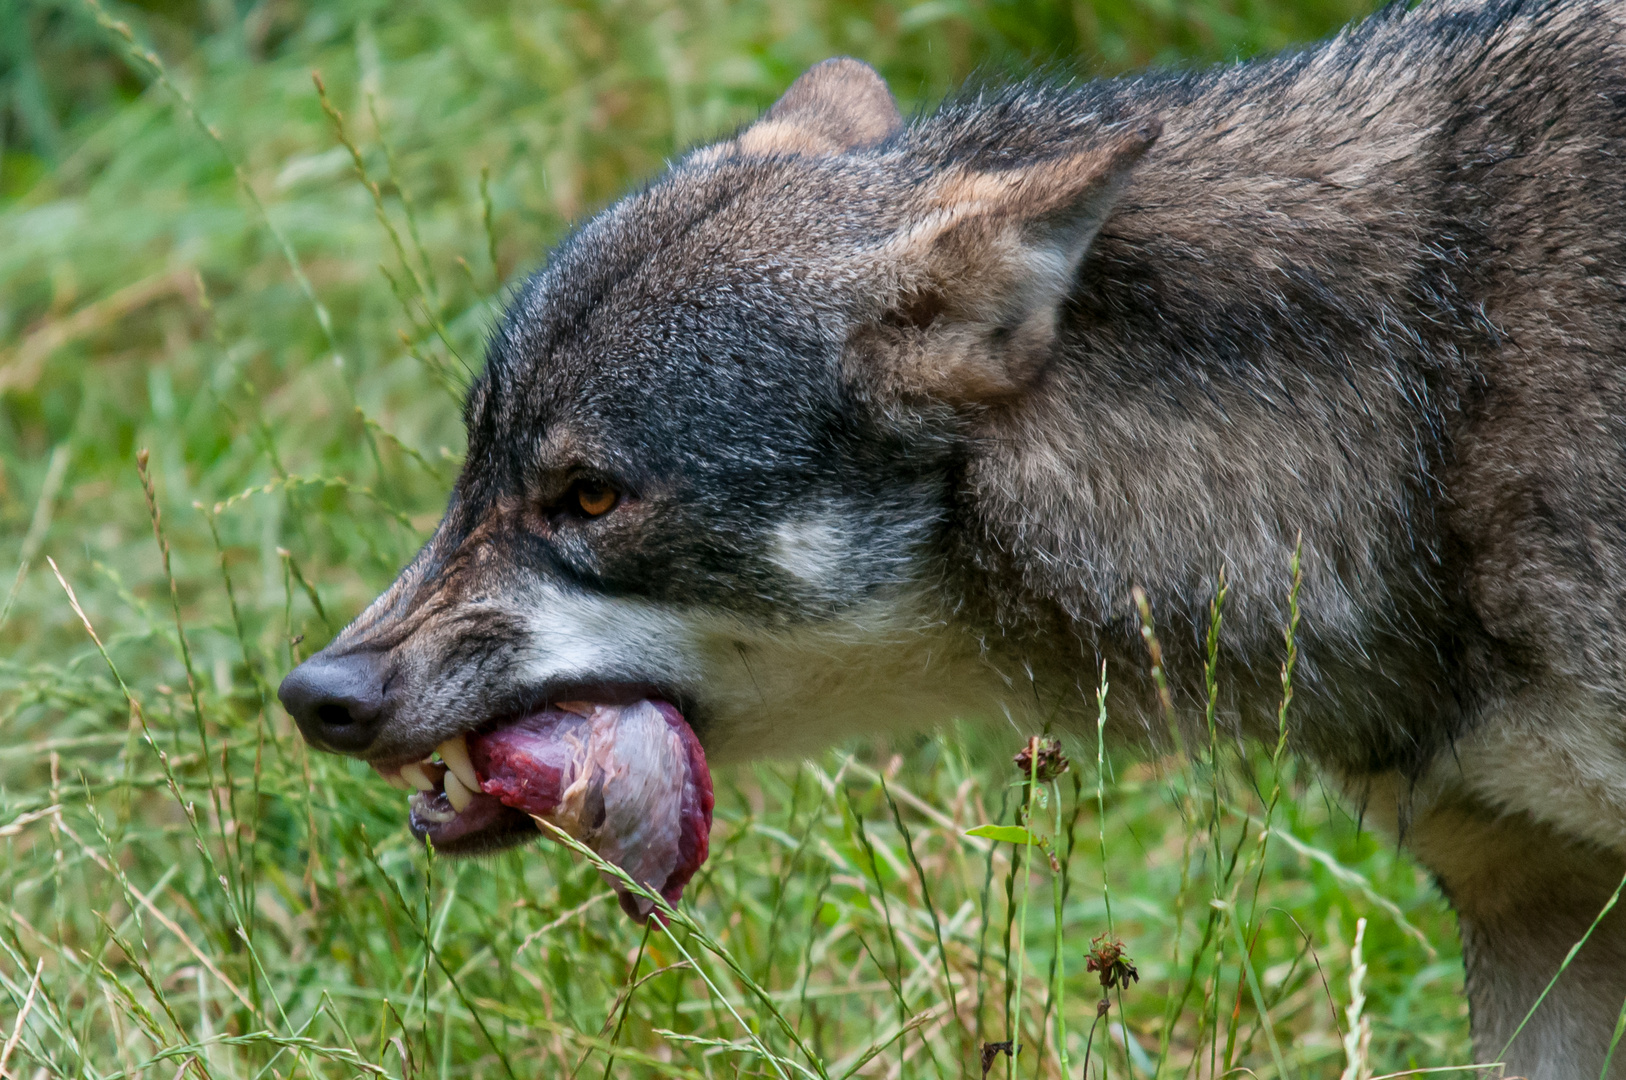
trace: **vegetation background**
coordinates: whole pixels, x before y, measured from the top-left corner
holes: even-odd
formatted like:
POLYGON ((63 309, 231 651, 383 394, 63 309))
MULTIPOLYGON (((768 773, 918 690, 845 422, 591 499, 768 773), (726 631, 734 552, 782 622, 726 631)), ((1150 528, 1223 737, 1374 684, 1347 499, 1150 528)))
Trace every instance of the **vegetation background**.
POLYGON ((1453 920, 1428 880, 1279 753, 1217 744, 1154 761, 1068 735, 1069 772, 1040 784, 1010 764, 1029 733, 981 716, 939 734, 851 746, 818 760, 722 771, 712 856, 669 933, 624 921, 591 864, 551 844, 476 863, 434 860, 405 833, 403 799, 356 763, 307 753, 270 693, 288 666, 320 645, 390 579, 435 523, 462 447, 457 403, 503 295, 569 227, 685 148, 747 122, 811 62, 844 52, 877 65, 908 108, 923 108, 973 72, 1111 74, 1142 65, 1228 61, 1319 37, 1366 11, 1366 0, 159 0, 0 0, 0 636, 0 1073, 13 1077, 423 1077, 1044 1076, 1366 1075, 1469 1061, 1453 920), (1140 976, 1109 998, 1085 957, 1120 939, 1140 976), (1015 824, 1022 811, 1049 849, 964 836, 978 824, 1015 824), (1018 1053, 984 1062, 983 1045, 1008 1040, 1018 1053))

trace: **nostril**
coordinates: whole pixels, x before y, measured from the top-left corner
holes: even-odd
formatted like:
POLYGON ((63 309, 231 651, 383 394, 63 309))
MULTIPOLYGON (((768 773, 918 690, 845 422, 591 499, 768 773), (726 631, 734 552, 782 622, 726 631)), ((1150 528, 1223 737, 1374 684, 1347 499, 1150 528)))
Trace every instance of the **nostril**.
POLYGON ((279 697, 307 739, 320 748, 343 753, 362 754, 373 743, 387 716, 383 688, 386 672, 380 653, 361 652, 334 656, 320 653, 306 661, 287 676, 279 689, 279 697))
POLYGON ((317 707, 316 712, 317 718, 320 724, 328 728, 347 727, 356 721, 348 707, 334 703, 327 703, 317 707))

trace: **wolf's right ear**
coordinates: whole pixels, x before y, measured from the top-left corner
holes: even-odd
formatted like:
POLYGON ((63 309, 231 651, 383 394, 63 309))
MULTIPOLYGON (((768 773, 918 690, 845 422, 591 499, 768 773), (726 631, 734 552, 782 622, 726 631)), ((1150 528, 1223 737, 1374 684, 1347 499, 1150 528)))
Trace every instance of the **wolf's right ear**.
POLYGON ((1074 286, 1077 270, 1094 238, 1118 204, 1136 165, 1161 133, 1161 123, 1150 118, 1095 145, 1003 168, 956 166, 930 179, 912 198, 893 234, 866 257, 879 279, 873 287, 883 309, 857 329, 847 343, 846 374, 878 400, 985 404, 1014 397, 1033 384, 1052 354, 1060 309, 1074 286))
POLYGON ((868 65, 850 58, 834 58, 817 64, 800 76, 766 114, 736 139, 737 150, 749 155, 793 154, 815 156, 842 153, 873 146, 888 138, 902 127, 903 119, 883 78, 868 65))

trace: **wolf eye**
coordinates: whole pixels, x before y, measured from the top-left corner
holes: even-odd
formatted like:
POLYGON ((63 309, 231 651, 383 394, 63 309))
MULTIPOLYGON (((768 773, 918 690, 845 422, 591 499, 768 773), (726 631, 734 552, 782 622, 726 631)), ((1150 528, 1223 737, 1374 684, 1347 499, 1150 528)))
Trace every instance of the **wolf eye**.
POLYGON ((602 483, 589 481, 576 483, 573 489, 571 497, 581 512, 588 517, 599 517, 614 507, 618 498, 616 490, 602 483))

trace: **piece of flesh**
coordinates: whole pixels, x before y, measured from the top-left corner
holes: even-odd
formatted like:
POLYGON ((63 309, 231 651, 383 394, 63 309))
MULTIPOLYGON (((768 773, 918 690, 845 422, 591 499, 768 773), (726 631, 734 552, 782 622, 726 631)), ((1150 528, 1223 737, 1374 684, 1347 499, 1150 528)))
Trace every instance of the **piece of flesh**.
MULTIPOLYGON (((570 703, 546 709, 466 740, 466 752, 479 782, 479 792, 458 796, 463 808, 455 810, 442 786, 446 775, 434 766, 420 766, 434 790, 420 791, 412 800, 414 831, 443 846, 489 830, 512 829, 519 814, 553 824, 673 904, 707 856, 713 801, 710 773, 698 740, 675 707, 659 699, 642 699, 630 704, 570 703)), ((622 908, 641 923, 655 906, 606 875, 616 888, 622 908)))

